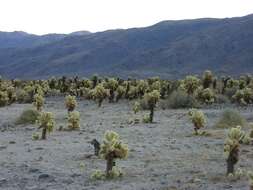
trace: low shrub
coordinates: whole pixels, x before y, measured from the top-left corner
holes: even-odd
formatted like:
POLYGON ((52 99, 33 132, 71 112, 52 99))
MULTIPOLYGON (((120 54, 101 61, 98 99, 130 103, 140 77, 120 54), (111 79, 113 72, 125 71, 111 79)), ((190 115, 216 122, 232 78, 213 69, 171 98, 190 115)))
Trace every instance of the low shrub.
POLYGON ((230 128, 240 126, 244 126, 246 123, 245 117, 244 119, 239 112, 235 110, 229 109, 228 109, 224 111, 221 117, 215 126, 218 128, 230 128))
POLYGON ((18 118, 15 123, 16 124, 18 125, 23 124, 35 124, 40 114, 39 113, 37 110, 29 109, 28 110, 24 110, 18 118))
POLYGON ((216 103, 221 104, 229 104, 230 102, 229 98, 227 96, 220 94, 219 93, 216 97, 216 103))
POLYGON ((180 91, 175 91, 165 100, 161 102, 162 109, 163 108, 165 109, 168 108, 176 109, 181 108, 199 108, 200 106, 198 102, 193 96, 189 95, 185 92, 178 90, 180 91))

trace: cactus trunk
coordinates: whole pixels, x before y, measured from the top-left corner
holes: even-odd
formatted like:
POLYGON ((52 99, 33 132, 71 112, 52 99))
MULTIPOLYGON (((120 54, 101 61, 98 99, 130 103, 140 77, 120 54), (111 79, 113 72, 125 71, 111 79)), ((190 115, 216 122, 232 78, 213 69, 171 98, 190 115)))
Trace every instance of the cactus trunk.
POLYGON ((113 152, 109 154, 107 159, 106 172, 107 177, 110 177, 110 173, 115 165, 114 157, 113 152))
POLYGON ((227 175, 235 173, 234 172, 234 165, 238 162, 239 156, 239 152, 238 148, 235 148, 235 149, 231 151, 227 160, 227 175))
POLYGON ((154 107, 152 105, 150 108, 150 120, 151 124, 153 121, 154 111, 154 107))
POLYGON ((42 135, 41 139, 44 140, 46 140, 46 134, 47 130, 46 127, 43 127, 42 131, 42 135))
POLYGON ((113 90, 110 90, 110 92, 109 103, 113 103, 114 101, 114 99, 115 95, 113 90))
POLYGON ((101 107, 103 99, 99 99, 98 102, 98 107, 101 107))

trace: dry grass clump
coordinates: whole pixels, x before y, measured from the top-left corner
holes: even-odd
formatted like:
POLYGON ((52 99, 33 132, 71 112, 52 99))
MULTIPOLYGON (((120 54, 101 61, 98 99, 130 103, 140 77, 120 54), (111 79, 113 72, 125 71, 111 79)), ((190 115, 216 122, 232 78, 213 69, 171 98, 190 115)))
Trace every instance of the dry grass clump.
POLYGON ((215 127, 220 128, 230 128, 238 126, 245 126, 247 122, 246 122, 245 118, 243 118, 239 112, 235 110, 229 109, 228 109, 224 111, 221 117, 215 126, 215 127))

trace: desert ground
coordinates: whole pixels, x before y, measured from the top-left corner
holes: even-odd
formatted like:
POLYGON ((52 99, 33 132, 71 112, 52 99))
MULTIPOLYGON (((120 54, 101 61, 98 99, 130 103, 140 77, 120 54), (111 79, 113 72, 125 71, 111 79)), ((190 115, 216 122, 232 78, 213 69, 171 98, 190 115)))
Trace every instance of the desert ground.
MULTIPOLYGON (((153 124, 129 124, 128 120, 134 116, 132 109, 132 102, 124 100, 114 104, 105 102, 100 109, 93 101, 78 100, 77 110, 81 115, 81 129, 77 131, 57 131, 58 127, 67 127, 67 112, 64 105, 64 97, 54 97, 46 99, 44 110, 55 114, 57 128, 48 136, 47 140, 32 140, 32 134, 38 130, 36 125, 14 125, 15 121, 22 111, 34 107, 30 104, 13 104, 7 107, 0 108, 0 190, 7 190, 133 190, 221 190, 225 189, 242 190, 249 190, 247 177, 236 181, 226 179, 226 163, 223 154, 223 145, 227 130, 214 128, 214 126, 225 107, 215 106, 202 109, 207 116, 208 120, 205 130, 211 134, 210 136, 193 136, 193 127, 186 114, 188 110, 184 109, 173 110, 169 109, 164 110, 156 108, 153 124), (110 180, 92 180, 90 176, 95 169, 105 170, 106 161, 93 156, 94 148, 89 142, 96 137, 101 143, 105 130, 113 130, 120 134, 123 141, 128 144, 130 150, 128 158, 124 160, 117 160, 117 165, 122 168, 124 174, 122 178, 110 180)), ((235 166, 248 170, 253 170, 253 145, 242 145, 240 153, 240 162, 235 166)), ((252 108, 237 108, 249 123, 253 121, 252 108)), ((146 112, 142 111, 136 115, 139 117, 146 112)))

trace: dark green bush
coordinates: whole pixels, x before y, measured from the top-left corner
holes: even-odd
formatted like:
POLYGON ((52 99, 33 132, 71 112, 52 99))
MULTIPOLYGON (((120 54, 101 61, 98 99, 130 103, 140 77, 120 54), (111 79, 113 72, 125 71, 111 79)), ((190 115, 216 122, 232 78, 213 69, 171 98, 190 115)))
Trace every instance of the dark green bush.
POLYGON ((229 98, 228 97, 221 94, 218 94, 216 97, 216 103, 221 104, 229 104, 230 102, 229 98))
POLYGON ((147 102, 143 99, 141 99, 137 102, 139 102, 141 110, 148 110, 149 108, 147 102))
POLYGON ((24 110, 16 121, 15 124, 19 125, 22 124, 35 124, 37 119, 38 119, 39 115, 39 112, 35 110, 31 109, 27 109, 29 110, 24 110))
POLYGON ((181 91, 174 91, 167 99, 162 101, 161 104, 160 104, 163 109, 170 108, 174 109, 183 108, 196 108, 200 107, 199 103, 198 102, 193 96, 189 95, 185 92, 181 91))

